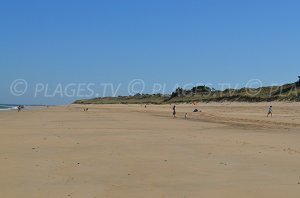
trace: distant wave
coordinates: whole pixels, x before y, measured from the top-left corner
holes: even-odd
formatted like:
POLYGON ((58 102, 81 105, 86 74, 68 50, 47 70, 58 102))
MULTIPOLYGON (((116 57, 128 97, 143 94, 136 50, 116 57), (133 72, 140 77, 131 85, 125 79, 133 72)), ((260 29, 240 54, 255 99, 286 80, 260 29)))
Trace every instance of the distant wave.
POLYGON ((17 109, 17 105, 12 105, 0 104, 0 110, 13 110, 17 109))
MULTIPOLYGON (((19 105, 11 104, 0 104, 0 111, 15 110, 17 110, 19 105)), ((27 106, 22 105, 20 105, 24 107, 24 109, 29 110, 40 110, 47 109, 47 106, 43 105, 25 105, 27 106)))

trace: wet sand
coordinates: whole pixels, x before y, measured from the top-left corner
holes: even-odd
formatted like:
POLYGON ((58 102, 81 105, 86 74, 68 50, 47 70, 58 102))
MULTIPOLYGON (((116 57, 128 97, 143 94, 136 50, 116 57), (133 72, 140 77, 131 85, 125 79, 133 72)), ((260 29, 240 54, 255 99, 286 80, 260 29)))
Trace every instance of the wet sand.
POLYGON ((98 197, 155 198, 222 197, 246 197, 299 198, 300 192, 300 103, 211 103, 194 105, 189 104, 177 106, 177 118, 173 119, 171 105, 149 105, 146 110, 143 105, 76 105, 57 107, 41 110, 26 110, 19 113, 15 111, 0 111, 0 197, 6 198, 17 197, 39 198, 44 197, 66 197, 91 198, 98 197), (270 118, 265 117, 269 105, 273 105, 274 116, 270 118), (89 107, 88 113, 81 110, 85 107, 89 107), (203 112, 191 113, 196 108, 203 112), (188 119, 183 118, 188 111, 188 119))

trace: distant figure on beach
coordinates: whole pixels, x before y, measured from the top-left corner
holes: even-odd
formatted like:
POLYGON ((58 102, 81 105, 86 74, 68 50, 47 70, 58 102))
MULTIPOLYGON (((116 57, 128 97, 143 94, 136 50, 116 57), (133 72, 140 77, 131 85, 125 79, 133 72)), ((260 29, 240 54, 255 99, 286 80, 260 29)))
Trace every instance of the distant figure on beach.
POLYGON ((174 105, 173 108, 173 116, 175 119, 176 115, 176 105, 174 105))
POLYGON ((185 113, 185 119, 187 119, 188 115, 188 113, 185 113))
POLYGON ((21 110, 21 106, 19 105, 17 108, 19 113, 21 110))
POLYGON ((145 104, 145 109, 147 109, 147 104, 145 104))
POLYGON ((267 118, 268 117, 269 117, 270 114, 272 118, 272 106, 270 106, 268 110, 267 118))

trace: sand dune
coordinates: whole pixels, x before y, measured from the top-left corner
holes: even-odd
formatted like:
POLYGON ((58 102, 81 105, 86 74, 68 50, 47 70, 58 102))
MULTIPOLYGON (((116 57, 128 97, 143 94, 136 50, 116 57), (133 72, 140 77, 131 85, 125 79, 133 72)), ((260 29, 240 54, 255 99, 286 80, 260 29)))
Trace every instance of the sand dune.
POLYGON ((152 197, 187 197, 271 197, 300 197, 300 103, 271 103, 274 107, 274 116, 267 119, 266 114, 269 103, 211 103, 194 105, 178 105, 178 118, 172 119, 171 105, 151 105, 146 109, 141 105, 75 105, 60 107, 52 107, 42 110, 16 112, 12 111, 0 112, 0 197, 6 198, 15 197, 78 197, 82 198, 107 197, 152 197), (194 108, 203 110, 199 113, 191 113, 194 108), (89 112, 82 112, 83 107, 89 107, 89 112), (183 118, 188 111, 188 119, 183 118))

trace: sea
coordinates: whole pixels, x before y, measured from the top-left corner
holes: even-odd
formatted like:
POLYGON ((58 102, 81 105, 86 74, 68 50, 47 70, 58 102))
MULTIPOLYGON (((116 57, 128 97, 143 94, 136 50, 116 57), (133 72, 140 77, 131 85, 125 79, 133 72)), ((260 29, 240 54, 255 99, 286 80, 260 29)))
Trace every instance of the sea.
POLYGON ((18 105, 8 104, 0 104, 0 111, 3 110, 13 110, 17 109, 18 105))
MULTIPOLYGON (((17 110, 19 105, 13 104, 0 104, 0 111, 15 110, 17 110)), ((37 110, 46 109, 47 106, 43 105, 20 105, 25 107, 24 108, 24 109, 31 110, 37 110)))

